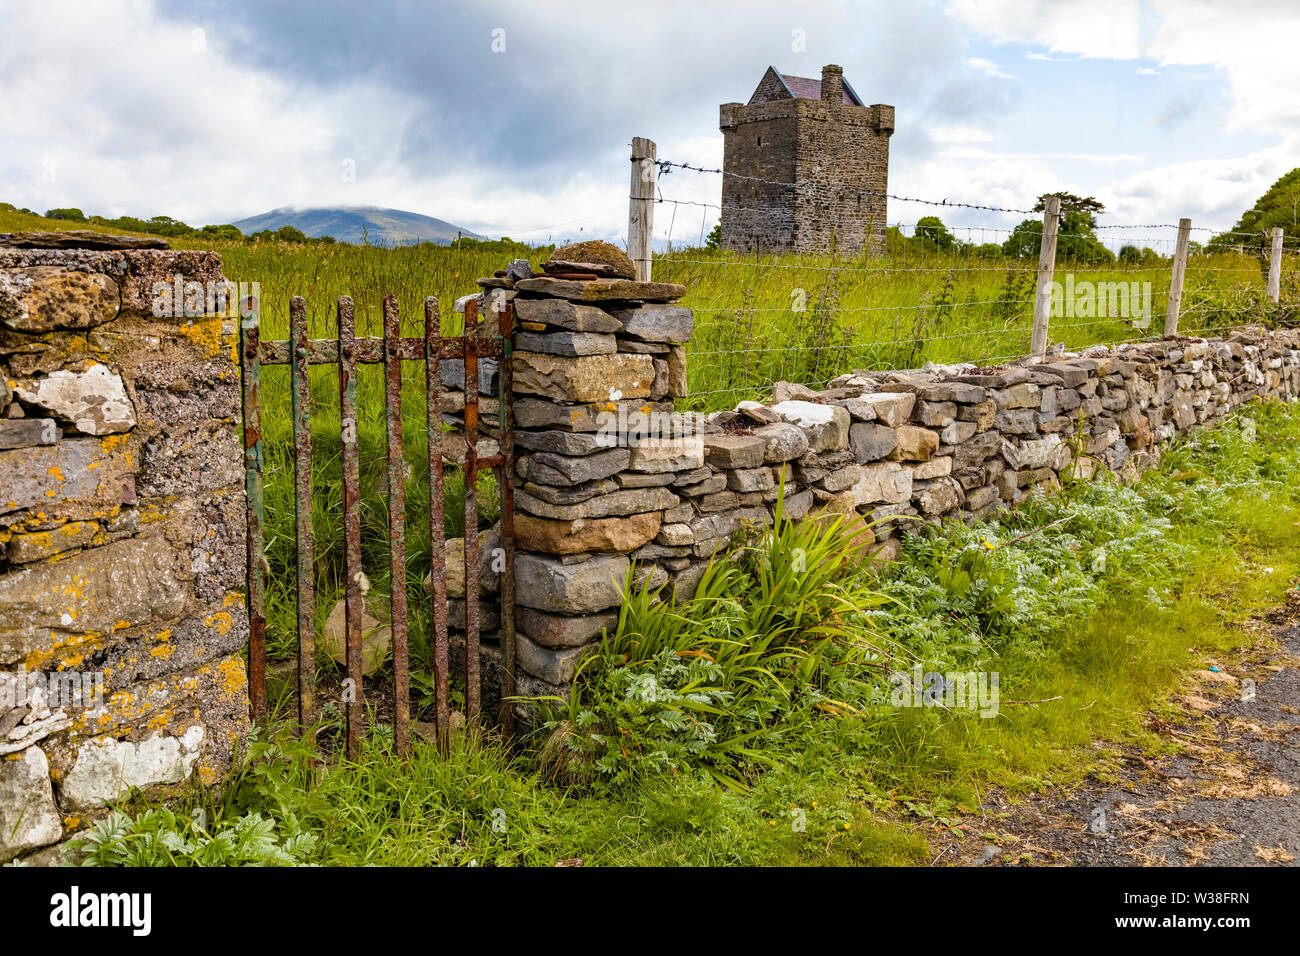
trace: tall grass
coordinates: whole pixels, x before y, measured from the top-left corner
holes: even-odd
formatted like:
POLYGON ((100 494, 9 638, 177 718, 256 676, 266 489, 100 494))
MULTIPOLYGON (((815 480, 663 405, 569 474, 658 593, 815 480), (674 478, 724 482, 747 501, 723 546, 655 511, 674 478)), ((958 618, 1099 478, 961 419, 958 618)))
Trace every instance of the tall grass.
MULTIPOLYGON (((687 351, 690 396, 678 405, 706 412, 760 397, 778 380, 818 386, 852 369, 917 367, 927 362, 994 361, 1020 355, 1028 348, 1034 281, 1033 262, 948 253, 914 242, 894 245, 887 256, 785 255, 746 258, 719 250, 688 249, 656 257, 653 278, 686 285, 684 303, 696 312, 695 332, 687 351)), ((261 284, 263 339, 287 338, 290 297, 303 295, 313 338, 336 337, 335 303, 342 294, 354 298, 358 335, 382 334, 382 297, 394 293, 400 302, 403 335, 421 335, 425 297, 439 297, 443 334, 460 334, 462 319, 451 310, 455 298, 478 289, 473 280, 504 266, 511 253, 484 248, 423 245, 390 249, 367 246, 172 240, 174 247, 210 247, 221 254, 227 279, 261 284)), ((268 555, 268 640, 273 659, 294 653, 293 476, 288 367, 266 367, 262 384, 268 555)), ((314 461, 312 510, 316 533, 318 609, 322 619, 343 588, 338 392, 334 370, 316 366, 311 372, 314 461)), ((1230 254, 1193 256, 1187 275, 1183 329, 1210 332, 1279 317, 1265 302, 1263 277, 1255 258, 1230 254)), ((427 661, 426 601, 420 583, 429 570, 427 467, 423 368, 413 365, 403 373, 404 453, 410 466, 407 492, 408 566, 413 654, 417 667, 427 661)), ((362 459, 363 566, 381 596, 393 585, 388 578, 384 482, 385 430, 382 371, 366 366, 359 371, 359 441, 362 459)), ((1169 279, 1168 259, 1130 266, 1073 264, 1063 251, 1057 273, 1074 272, 1077 281, 1151 281, 1154 294, 1151 327, 1138 331, 1125 319, 1061 319, 1053 322, 1052 338, 1072 348, 1160 335, 1169 279)), ((0 210, 0 231, 67 228, 78 225, 0 210)), ((463 491, 454 470, 447 473, 446 534, 461 533, 463 491)), ((480 526, 495 520, 497 508, 490 475, 480 489, 480 526)), ((1283 267, 1283 313, 1300 298, 1290 256, 1283 267)), ((530 255, 535 269, 550 250, 539 246, 530 255)))

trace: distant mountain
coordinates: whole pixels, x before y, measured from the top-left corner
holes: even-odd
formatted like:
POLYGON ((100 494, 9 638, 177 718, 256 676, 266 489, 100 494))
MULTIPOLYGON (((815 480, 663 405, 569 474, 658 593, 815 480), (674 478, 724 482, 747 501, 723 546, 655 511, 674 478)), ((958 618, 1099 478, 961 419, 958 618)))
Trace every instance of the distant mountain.
POLYGON ((424 241, 446 244, 460 236, 477 239, 482 237, 450 222, 407 211, 369 206, 297 209, 291 208, 278 208, 263 214, 232 223, 246 235, 268 229, 275 230, 286 225, 297 228, 310 237, 332 236, 340 242, 361 243, 363 228, 371 245, 393 246, 412 244, 424 241))

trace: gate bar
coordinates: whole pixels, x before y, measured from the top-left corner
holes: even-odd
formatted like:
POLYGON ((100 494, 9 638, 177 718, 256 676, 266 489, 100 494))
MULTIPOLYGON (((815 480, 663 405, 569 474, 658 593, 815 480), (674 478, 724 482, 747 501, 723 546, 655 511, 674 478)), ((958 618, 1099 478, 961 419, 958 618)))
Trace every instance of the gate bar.
MULTIPOLYGON (((355 340, 355 360, 356 364, 382 364, 385 359, 385 346, 382 339, 366 337, 355 340)), ((334 340, 308 339, 307 344, 310 365, 332 365, 338 363, 338 343, 334 340)), ((260 342, 259 357, 262 365, 286 365, 292 363, 290 343, 282 340, 260 342)), ((398 340, 397 350, 404 361, 424 361, 427 352, 425 341, 419 338, 403 337, 398 340)), ((457 337, 440 338, 438 350, 442 359, 459 358, 463 354, 457 337)), ((493 339, 480 342, 479 357, 499 358, 501 346, 493 339)))
POLYGON ((353 301, 349 296, 340 296, 337 306, 341 433, 342 493, 345 545, 344 549, 346 661, 346 675, 344 701, 346 705, 346 755, 354 760, 359 756, 363 715, 362 692, 362 573, 359 503, 359 459, 357 439, 357 398, 355 352, 355 331, 353 301))
POLYGON ((312 515, 312 446, 310 424, 310 404, 308 334, 306 303, 302 296, 294 296, 290 303, 290 341, 294 356, 291 371, 295 491, 296 568, 296 597, 298 648, 297 670, 299 699, 298 704, 299 727, 305 732, 315 720, 315 632, 314 545, 312 515))
POLYGON ((464 360, 463 372, 465 457, 463 466, 464 496, 464 559, 466 718, 467 723, 476 719, 480 714, 479 605, 477 507, 477 476, 478 404, 479 390, 477 352, 479 329, 477 303, 472 299, 465 304, 463 332, 464 360))
POLYGON ((405 527, 405 461, 403 453, 402 391, 402 360, 397 346, 400 339, 400 320, 397 296, 389 294, 383 301, 385 356, 385 400, 387 415, 387 437, 388 530, 390 561, 390 617, 393 660, 395 709, 394 718, 394 749, 399 756, 410 750, 410 708, 405 527))
POLYGON ((251 295, 241 303, 242 368, 241 372, 244 458, 247 502, 246 515, 246 601, 249 625, 248 679, 251 715, 254 721, 264 721, 267 713, 266 690, 265 601, 263 569, 264 535, 263 453, 260 407, 260 377, 259 344, 260 303, 251 295))
POLYGON ((445 755, 450 750, 449 651, 445 571, 446 563, 443 490, 444 480, 443 449, 443 425, 440 412, 441 385, 439 363, 441 347, 439 304, 435 296, 425 299, 425 335, 424 350, 426 357, 426 416, 428 443, 428 484, 430 521, 431 585, 430 589, 434 624, 434 663, 436 730, 439 751, 445 755))

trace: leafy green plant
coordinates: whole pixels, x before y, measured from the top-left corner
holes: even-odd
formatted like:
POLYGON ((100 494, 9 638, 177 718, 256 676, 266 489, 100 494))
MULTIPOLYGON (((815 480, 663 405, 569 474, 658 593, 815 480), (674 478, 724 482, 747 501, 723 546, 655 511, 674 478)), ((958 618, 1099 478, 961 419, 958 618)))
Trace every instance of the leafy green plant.
POLYGON ((196 816, 183 816, 167 808, 155 808, 133 817, 115 810, 74 842, 74 848, 85 853, 83 865, 125 867, 188 866, 291 866, 304 864, 316 849, 317 837, 303 828, 296 816, 288 814, 277 821, 254 812, 236 818, 215 832, 207 831, 196 816))
POLYGON ((556 777, 614 788, 654 772, 703 770, 730 786, 743 786, 744 774, 771 763, 779 741, 817 713, 850 714, 871 697, 872 675, 890 656, 867 622, 866 612, 882 601, 856 561, 862 545, 843 532, 838 519, 797 523, 781 518, 754 545, 736 550, 709 565, 691 598, 671 605, 647 586, 632 587, 631 571, 617 630, 581 665, 567 704, 548 712, 542 762, 556 777))

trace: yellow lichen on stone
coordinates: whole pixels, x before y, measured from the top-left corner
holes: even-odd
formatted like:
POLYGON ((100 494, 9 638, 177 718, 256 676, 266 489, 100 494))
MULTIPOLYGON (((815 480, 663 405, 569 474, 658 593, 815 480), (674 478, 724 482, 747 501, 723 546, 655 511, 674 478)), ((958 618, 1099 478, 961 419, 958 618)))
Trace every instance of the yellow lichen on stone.
POLYGON ((215 666, 221 679, 221 685, 227 695, 233 698, 241 698, 247 695, 247 677, 242 661, 228 656, 217 662, 215 666))
POLYGON ((224 635, 228 633, 233 625, 233 619, 230 613, 223 611, 208 615, 203 618, 203 622, 205 626, 216 630, 219 635, 224 635))
POLYGON ((110 453, 127 438, 127 434, 114 434, 104 437, 101 441, 101 450, 105 455, 110 453))
POLYGON ((191 341, 203 350, 205 357, 215 357, 221 352, 223 344, 222 321, 220 315, 212 318, 204 318, 183 323, 176 331, 181 336, 191 341))
POLYGON ((103 635, 94 631, 60 635, 56 632, 50 633, 51 645, 48 649, 33 651, 24 658, 22 666, 29 671, 41 671, 51 669, 57 662, 80 663, 88 653, 92 653, 101 648, 103 635))

